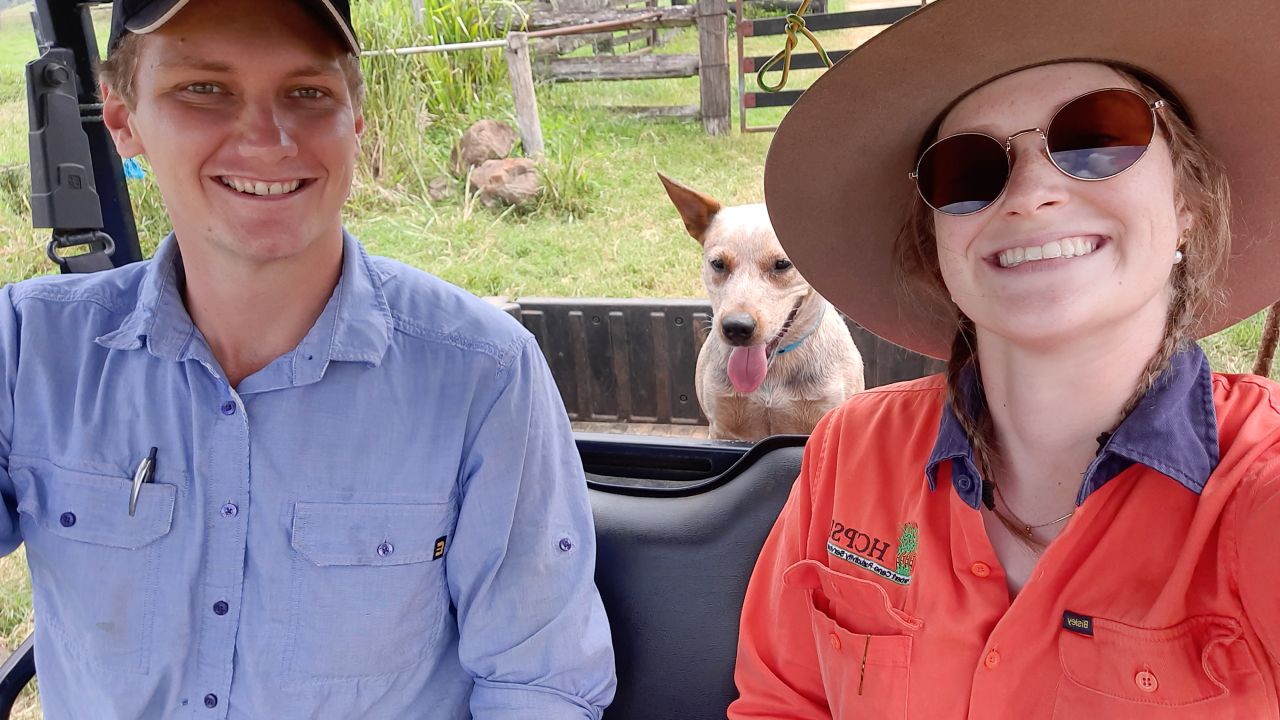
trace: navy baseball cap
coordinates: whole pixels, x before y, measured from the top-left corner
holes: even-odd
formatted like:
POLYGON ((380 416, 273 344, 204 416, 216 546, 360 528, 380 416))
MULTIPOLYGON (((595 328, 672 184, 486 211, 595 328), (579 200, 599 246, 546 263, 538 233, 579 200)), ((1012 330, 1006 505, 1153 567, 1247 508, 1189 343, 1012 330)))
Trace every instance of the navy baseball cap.
MULTIPOLYGON (((111 32, 108 48, 109 53, 115 49, 121 37, 127 33, 144 34, 155 31, 187 5, 191 0, 114 0, 113 5, 111 32)), ((351 53, 359 55, 360 49, 352 24, 349 0, 297 0, 323 23, 334 31, 351 53)), ((272 3, 280 0, 264 0, 272 3)))

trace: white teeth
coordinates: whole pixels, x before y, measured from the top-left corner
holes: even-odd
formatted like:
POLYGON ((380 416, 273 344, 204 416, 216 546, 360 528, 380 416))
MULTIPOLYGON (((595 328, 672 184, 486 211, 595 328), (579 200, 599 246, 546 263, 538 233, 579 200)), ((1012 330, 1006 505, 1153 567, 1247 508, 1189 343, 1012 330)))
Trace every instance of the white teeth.
POLYGON ((1080 257, 1092 253, 1096 248, 1096 240, 1080 237, 1073 237, 1048 242, 1041 246, 1022 247, 1014 248, 1000 252, 998 256, 998 261, 1001 267, 1008 268, 1016 266, 1024 262, 1048 259, 1080 257))
POLYGON ((302 182, 297 180, 281 183, 268 183, 224 176, 220 178, 223 183, 239 192, 258 196, 283 195, 293 192, 301 186, 302 182))

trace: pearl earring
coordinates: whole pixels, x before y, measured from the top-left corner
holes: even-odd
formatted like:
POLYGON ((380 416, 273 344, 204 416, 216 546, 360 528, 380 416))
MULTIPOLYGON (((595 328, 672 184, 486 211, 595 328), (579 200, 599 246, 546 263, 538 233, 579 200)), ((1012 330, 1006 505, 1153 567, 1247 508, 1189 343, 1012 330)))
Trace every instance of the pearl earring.
POLYGON ((1184 256, 1181 250, 1175 250, 1173 261, 1173 264, 1177 264, 1183 261, 1184 256))

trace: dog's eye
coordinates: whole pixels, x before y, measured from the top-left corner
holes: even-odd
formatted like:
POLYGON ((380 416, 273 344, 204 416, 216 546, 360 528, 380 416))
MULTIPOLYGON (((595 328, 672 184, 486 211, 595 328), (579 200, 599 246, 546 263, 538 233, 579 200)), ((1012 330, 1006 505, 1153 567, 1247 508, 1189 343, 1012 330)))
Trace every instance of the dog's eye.
POLYGON ((725 271, 726 267, 724 260, 719 258, 714 258, 709 261, 710 266, 717 272, 721 272, 725 271))
POLYGON ((780 259, 775 262, 774 267, 774 271, 785 271, 792 268, 792 264, 790 260, 783 258, 785 259, 780 259))

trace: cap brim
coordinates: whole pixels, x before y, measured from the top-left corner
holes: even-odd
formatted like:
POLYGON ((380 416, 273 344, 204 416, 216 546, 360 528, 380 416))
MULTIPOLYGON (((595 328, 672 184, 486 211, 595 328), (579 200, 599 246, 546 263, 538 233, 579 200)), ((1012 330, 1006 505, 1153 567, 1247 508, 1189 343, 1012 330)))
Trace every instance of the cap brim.
POLYGON ((902 288, 896 280, 892 249, 915 189, 908 176, 927 131, 940 113, 962 94, 1012 70, 1058 61, 1087 60, 1127 65, 1154 77, 1171 89, 1189 112, 1197 133, 1225 167, 1232 187, 1233 248, 1221 285, 1227 292, 1227 306, 1202 320, 1197 336, 1210 334, 1255 313, 1280 297, 1280 271, 1276 266, 1277 236, 1271 205, 1280 194, 1280 146, 1274 135, 1280 124, 1280 84, 1266 80, 1280 75, 1280 16, 1271 0, 1221 0, 1210 7, 1196 0, 936 0, 866 42, 818 79, 784 118, 768 153, 764 182, 770 219, 790 259, 814 287, 861 326, 898 345, 937 358, 946 358, 956 329, 953 309, 902 288))
MULTIPOLYGON (((147 34, 160 28, 186 6, 190 0, 158 0, 137 11, 124 23, 124 29, 136 34, 147 34)), ((349 22, 332 0, 307 0, 305 4, 319 17, 336 30, 343 39, 348 50, 354 54, 360 54, 360 45, 349 22)), ((280 0, 270 0, 275 3, 280 0)))

